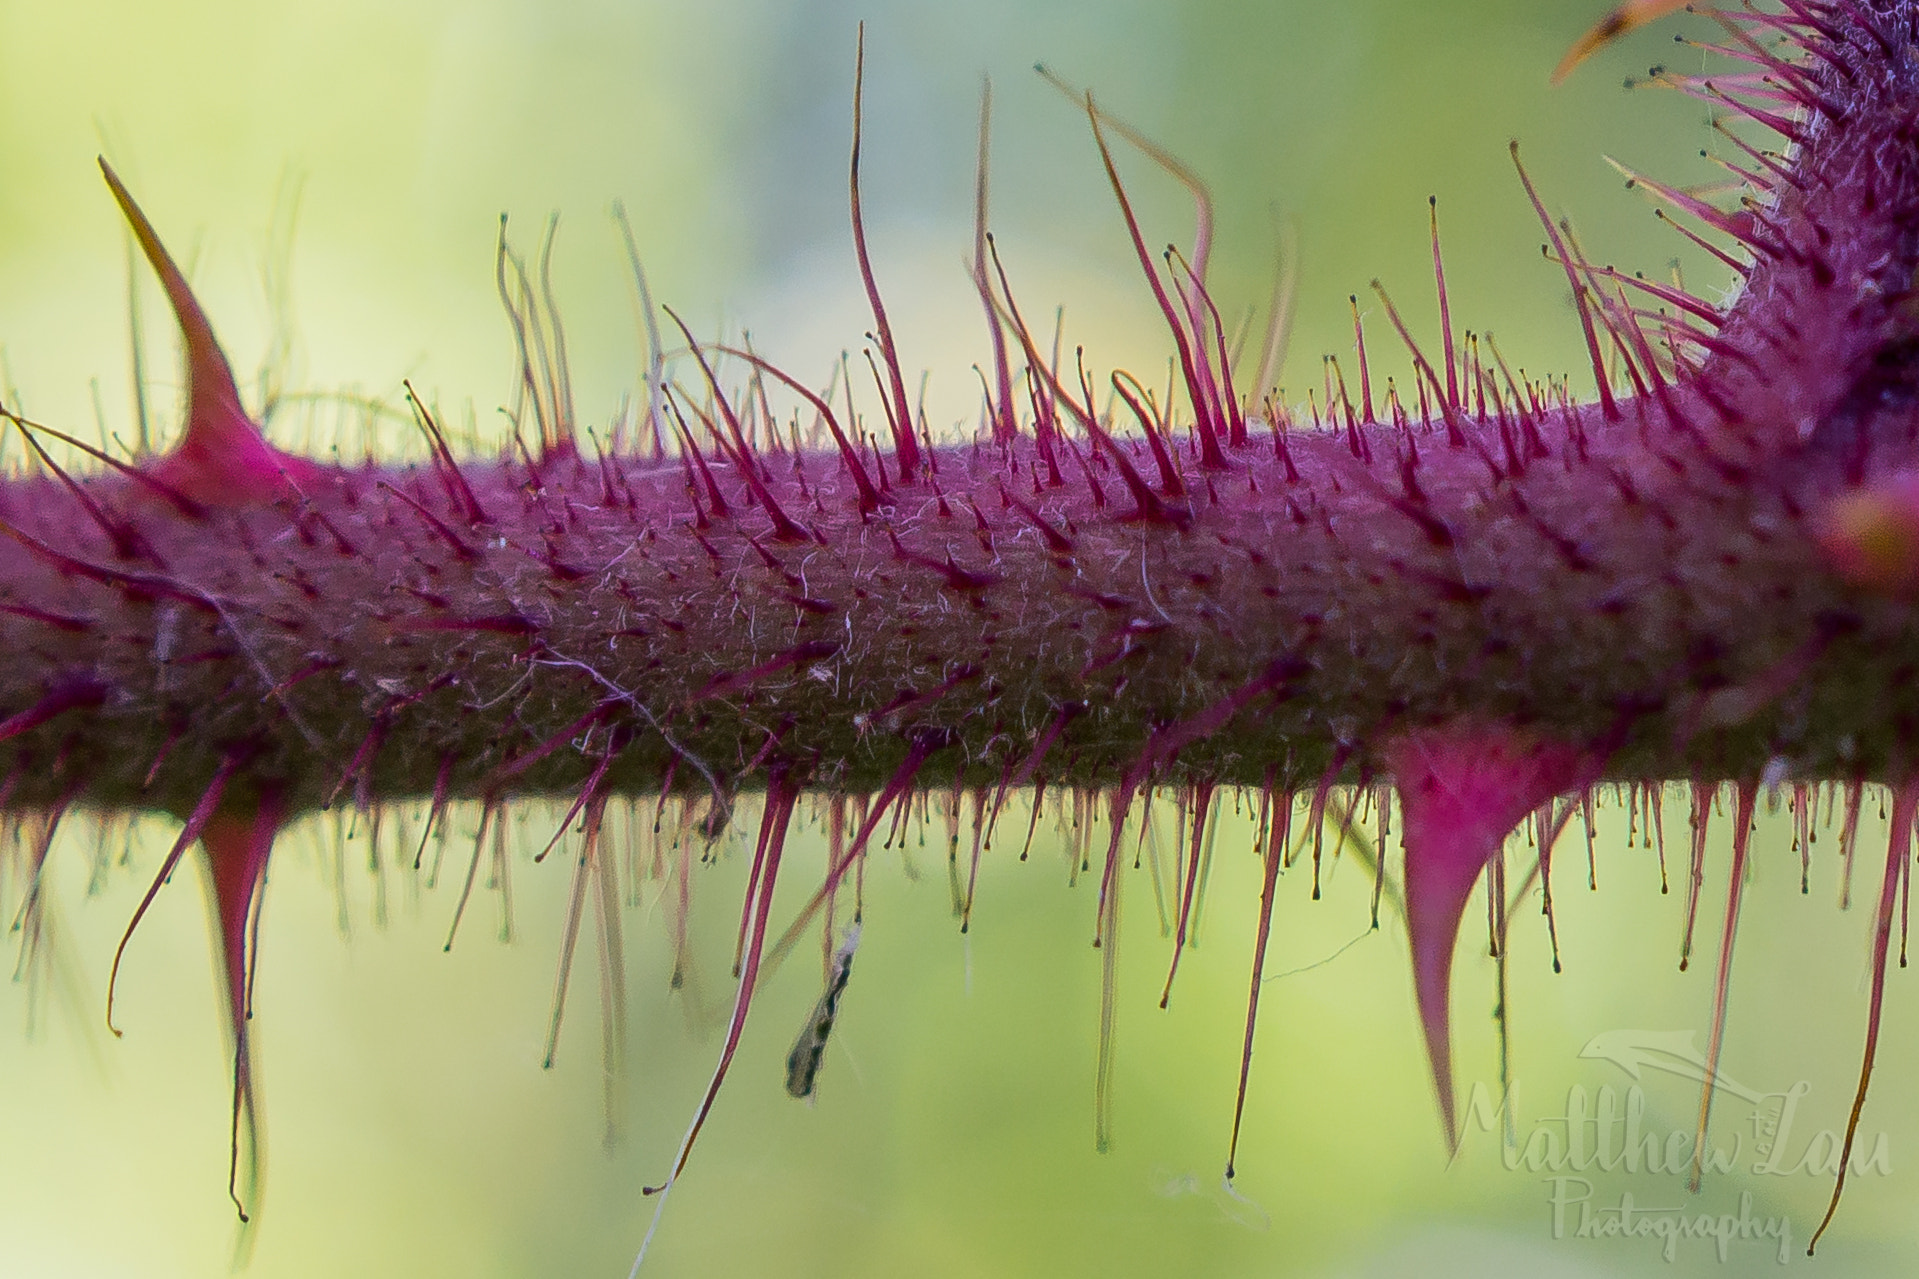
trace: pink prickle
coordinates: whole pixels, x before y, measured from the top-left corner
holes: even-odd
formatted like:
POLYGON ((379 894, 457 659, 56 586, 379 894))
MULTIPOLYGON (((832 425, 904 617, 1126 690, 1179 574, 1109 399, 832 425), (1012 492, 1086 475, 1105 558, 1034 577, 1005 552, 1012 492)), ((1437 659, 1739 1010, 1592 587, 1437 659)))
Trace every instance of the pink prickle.
POLYGON ((1532 740, 1522 732, 1500 728, 1464 726, 1416 731, 1393 740, 1383 752, 1394 777, 1401 804, 1407 926, 1412 949, 1416 997, 1449 1147, 1457 1145, 1449 1022, 1449 985, 1454 947, 1468 897, 1486 864, 1499 852, 1507 835, 1530 813, 1558 795, 1583 787, 1598 773, 1599 763, 1591 754, 1572 747, 1532 740))

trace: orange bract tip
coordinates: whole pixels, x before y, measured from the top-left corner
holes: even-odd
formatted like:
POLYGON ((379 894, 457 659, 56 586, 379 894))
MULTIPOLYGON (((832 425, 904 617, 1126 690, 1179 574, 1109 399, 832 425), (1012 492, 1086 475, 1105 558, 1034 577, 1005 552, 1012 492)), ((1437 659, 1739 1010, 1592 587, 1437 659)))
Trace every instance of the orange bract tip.
POLYGON ((1556 85, 1564 81, 1576 67, 1600 47, 1614 39, 1684 7, 1690 0, 1627 0, 1611 11, 1574 43, 1553 72, 1551 82, 1556 85))

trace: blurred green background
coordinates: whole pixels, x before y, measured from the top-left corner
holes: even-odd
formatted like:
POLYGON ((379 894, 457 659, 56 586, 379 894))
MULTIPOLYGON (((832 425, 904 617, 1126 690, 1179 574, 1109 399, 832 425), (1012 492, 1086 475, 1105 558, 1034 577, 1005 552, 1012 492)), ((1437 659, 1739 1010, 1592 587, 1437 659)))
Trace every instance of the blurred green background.
MULTIPOLYGON (((814 378, 868 327, 846 233, 844 188, 854 23, 868 19, 867 205, 875 259, 908 363, 929 368, 935 422, 970 420, 983 341, 965 273, 979 76, 995 78, 994 226, 1028 314, 1057 303, 1096 361, 1158 371, 1166 355, 1081 117, 1029 70, 1043 59, 1194 165, 1220 200, 1215 287, 1229 316, 1265 302, 1279 217, 1292 219, 1303 250, 1291 389, 1317 384, 1320 353, 1351 348, 1345 297, 1380 275, 1409 315, 1431 316, 1424 199, 1440 197, 1456 324, 1495 333, 1509 359, 1537 373, 1581 367, 1570 308, 1505 154, 1509 137, 1597 260, 1722 286, 1600 161, 1602 151, 1672 182, 1712 181, 1704 110, 1674 95, 1620 92, 1648 63, 1698 64, 1665 24, 1606 52, 1558 91, 1545 75, 1599 5, 1529 2, 803 4, 511 3, 0 4, 0 341, 9 399, 67 429, 130 432, 125 243, 91 160, 106 149, 191 272, 245 382, 270 363, 290 390, 396 398, 401 377, 494 423, 514 372, 492 279, 497 214, 509 212, 523 247, 560 210, 556 271, 583 418, 604 423, 636 383, 637 342, 610 201, 626 201, 658 295, 705 329, 748 327, 761 350, 814 378), (284 262, 284 349, 266 267, 284 262)), ((1006 844, 987 857, 970 939, 950 916, 941 823, 871 867, 866 933, 814 1106, 780 1090, 782 1059, 819 988, 815 966, 794 961, 773 977, 647 1266, 654 1275, 1635 1275, 1659 1260, 1659 1242, 1554 1238, 1545 1173, 1501 1168, 1497 1136, 1476 1129, 1448 1168, 1414 1019, 1401 929, 1364 937, 1370 877, 1343 859, 1315 904, 1299 871, 1282 881, 1235 1201, 1220 1190, 1258 885, 1244 817, 1222 821, 1203 929, 1166 1013, 1155 1006, 1167 956, 1145 872, 1127 876, 1113 1151, 1091 1150, 1099 974, 1090 886, 1075 887, 1050 814, 1025 865, 1006 844)), ((617 1144, 605 1150, 595 953, 584 939, 557 1066, 539 1068, 568 888, 567 865, 513 863, 510 942, 500 894, 479 901, 451 955, 439 950, 453 903, 324 821, 290 831, 273 866, 256 1000, 268 1191, 250 1246, 251 1275, 623 1275, 652 1213, 638 1187, 663 1175, 719 1048, 743 862, 738 830, 696 874, 694 980, 670 992, 669 889, 649 882, 627 917, 632 1028, 617 1144)), ((116 1041, 101 1024, 107 960, 174 829, 158 820, 98 837, 78 825, 53 848, 49 966, 17 984, 0 1045, 6 1111, 0 1225, 10 1274, 201 1276, 227 1271, 236 1246, 225 1182, 228 1083, 202 900, 183 873, 129 948, 116 1041)), ((1512 1003, 1521 1137, 1566 1115, 1572 1088, 1624 1090, 1633 1080, 1579 1050, 1601 1032, 1704 1029, 1725 864, 1724 819, 1713 842, 1700 930, 1705 961, 1677 974, 1684 806, 1668 803, 1674 894, 1662 897, 1652 853, 1624 848, 1624 813, 1602 811, 1598 894, 1585 893, 1575 824, 1557 883, 1565 973, 1554 977, 1536 919, 1517 921, 1512 1003)), ((1876 838, 1869 806, 1859 904, 1841 913, 1833 836, 1821 837, 1807 899, 1783 816, 1760 826, 1725 1069, 1762 1094, 1807 1084, 1792 1143, 1842 1126, 1857 1068, 1876 838)), ((1919 1261, 1905 1151, 1917 1140, 1910 981, 1895 975, 1867 1133, 1886 1133, 1892 1175, 1858 1177, 1817 1263, 1829 1275, 1900 1274, 1919 1261)), ((1671 1173, 1593 1174, 1594 1202, 1654 1207, 1789 1218, 1796 1262, 1830 1190, 1822 1175, 1717 1177, 1694 1199, 1671 1173)), ((1467 942, 1456 973, 1460 1078, 1497 1087, 1491 965, 1467 942)), ((1185 198, 1136 158, 1122 158, 1153 240, 1189 234, 1185 198)), ((1776 1264, 1770 1243, 1681 1243, 1673 1273, 1753 1273, 1776 1264)), ((274 423, 291 443, 357 449, 355 414, 326 399, 274 423)), ((1657 1069, 1642 1076, 1649 1132, 1691 1131, 1693 1086, 1657 1069)), ((167 329, 145 288, 150 390, 163 410, 178 389, 167 329)), ((787 910, 825 856, 816 823, 789 852, 787 910)), ((1749 1105, 1722 1103, 1715 1129, 1756 1163, 1749 1105)), ((542 845, 558 815, 531 807, 513 818, 522 854, 542 845)), ((459 811, 451 859, 478 818, 459 811)))

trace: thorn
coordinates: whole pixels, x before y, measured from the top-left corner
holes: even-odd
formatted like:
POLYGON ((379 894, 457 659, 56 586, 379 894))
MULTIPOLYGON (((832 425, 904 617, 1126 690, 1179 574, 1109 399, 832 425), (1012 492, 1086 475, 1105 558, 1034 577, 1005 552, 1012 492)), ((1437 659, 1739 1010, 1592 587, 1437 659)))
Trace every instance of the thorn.
POLYGON ((403 387, 408 401, 422 430, 427 436, 435 467, 450 496, 461 504, 468 522, 474 525, 491 522, 485 510, 481 507, 452 454, 441 429, 408 380, 403 379, 403 387))
POLYGON ((1200 441, 1202 466, 1208 469, 1228 469, 1230 465, 1221 451, 1214 424, 1215 412, 1205 381, 1201 378, 1185 324, 1173 306, 1149 254, 1102 130, 1102 117, 1089 92, 1085 99, 1085 106, 1109 181, 1118 201, 1140 264, 1175 342, 1179 362, 1195 414, 1195 423, 1200 441))
POLYGON ((1449 1151, 1458 1149, 1450 1034, 1450 979, 1454 946, 1467 899, 1480 873, 1518 823, 1547 800, 1577 788, 1597 772, 1598 761, 1568 746, 1533 741, 1514 731, 1501 729, 1444 728, 1418 731, 1393 740, 1384 753, 1400 798, 1407 926, 1412 945, 1418 1003, 1449 1151))
POLYGON ((194 520, 205 519, 208 509, 143 469, 119 460, 108 453, 66 433, 22 417, 0 405, 0 415, 26 428, 50 435, 71 447, 76 448, 124 475, 131 481, 149 489, 173 506, 183 517, 194 520))
POLYGON ((748 689, 770 677, 784 671, 822 661, 839 653, 842 647, 840 641, 818 640, 802 643, 744 671, 717 675, 687 699, 685 705, 689 707, 713 698, 729 696, 748 689))
POLYGON ((0 721, 0 742, 7 741, 26 733, 69 711, 93 709, 105 703, 107 692, 106 686, 90 679, 75 679, 51 690, 34 705, 0 721))
POLYGON ((1057 431, 1050 395, 1046 388, 1044 362, 1040 359, 1031 335, 1020 314, 991 233, 986 236, 987 251, 993 262, 1014 331, 1020 341, 1028 366, 1028 389, 1033 401, 1036 449, 1048 469, 1048 487, 1057 487, 1064 483, 1058 468, 1054 447, 1057 431))
POLYGON ((1228 1183, 1234 1178, 1238 1143, 1252 1055, 1257 1016, 1277 881, 1289 836, 1294 797, 1293 792, 1277 787, 1277 766, 1269 766, 1261 798, 1261 816, 1254 829, 1266 835, 1262 854, 1263 877, 1247 1011, 1246 1025, 1235 1105, 1233 1126, 1225 1174, 1228 1183))
POLYGON ((1364 336, 1355 294, 1349 294, 1349 303, 1351 307, 1361 387, 1362 414, 1364 423, 1370 426, 1376 422, 1374 411, 1369 368, 1364 336))
MULTIPOLYGON (((1188 286, 1186 292, 1191 308, 1193 298, 1204 307, 1211 321, 1215 346, 1219 353, 1220 386, 1212 386, 1210 369, 1205 368, 1204 342, 1200 340, 1202 371, 1207 381, 1207 392, 1217 399, 1216 414, 1225 418, 1228 445, 1236 448, 1245 445, 1247 436, 1244 417, 1232 380, 1228 345, 1221 316, 1210 294, 1193 268, 1187 266, 1176 247, 1169 246, 1170 258, 1186 272, 1188 286)), ((1193 317, 1194 331, 1200 333, 1197 317, 1193 317)))
POLYGON ((437 771, 427 819, 422 831, 413 866, 415 872, 420 869, 425 846, 436 824, 442 824, 449 797, 451 772, 456 757, 450 753, 443 756, 437 771))
POLYGON ((892 406, 887 416, 891 422, 901 483, 912 483, 920 468, 919 447, 912 430, 912 416, 895 344, 870 262, 863 222, 859 175, 863 118, 864 21, 858 26, 853 112, 853 132, 849 179, 851 219, 859 271, 875 321, 879 341, 889 377, 892 406))
POLYGON ((410 507, 432 531, 451 546, 458 558, 465 562, 473 562, 479 558, 477 551, 462 539, 447 525, 427 509, 422 503, 384 479, 376 481, 377 487, 387 491, 410 507))
POLYGON ((799 784, 786 768, 775 769, 769 783, 745 907, 746 918, 750 920, 751 936, 744 959, 727 1035, 720 1057, 701 1102, 684 1137, 668 1177, 660 1184, 643 1187, 642 1194, 650 1196, 670 1190, 685 1168, 693 1146, 715 1102, 737 1048, 750 1008, 762 962, 764 940, 786 836, 799 795, 799 784))
POLYGON ((478 788, 485 794, 498 794, 505 783, 608 718, 622 703, 617 699, 608 699, 597 704, 585 714, 545 740, 528 753, 516 757, 496 767, 478 788))
POLYGON ((1625 178, 1629 187, 1644 190, 1652 197, 1677 206, 1693 218, 1755 250, 1774 254, 1772 247, 1743 226, 1740 219, 1724 212, 1707 202, 1678 189, 1645 177, 1607 155, 1606 162, 1625 178))
POLYGON ((1159 1006, 1163 1009, 1168 1007, 1170 994, 1182 954, 1187 944, 1189 920, 1193 909, 1197 883, 1200 877, 1200 859, 1216 784, 1208 779, 1195 784, 1188 859, 1177 923, 1173 954, 1159 1006))
POLYGON ((78 634, 90 631, 95 623, 89 619, 48 611, 29 605, 9 603, 0 603, 0 612, 25 618, 52 626, 64 632, 78 634))
POLYGON ((1449 296, 1446 288, 1437 217, 1437 196, 1429 196, 1429 220, 1432 257, 1441 324, 1441 338, 1445 356, 1446 374, 1446 404, 1456 409, 1464 406, 1458 391, 1456 367, 1456 350, 1450 316, 1449 296))
MULTIPOLYGON (((1452 396, 1445 394, 1430 363, 1409 332, 1379 280, 1375 278, 1370 284, 1385 308, 1390 322, 1413 358, 1417 371, 1421 374, 1422 401, 1424 397, 1424 387, 1430 385, 1435 396, 1439 398, 1441 414, 1446 424, 1449 446, 1456 448, 1466 446, 1467 438, 1452 396)), ((1429 409, 1422 403, 1422 416, 1430 419, 1429 409)))
POLYGON ((1809 1257, 1835 1215, 1844 1189, 1854 1143, 1874 1064, 1879 1035, 1888 956, 1893 900, 1899 889, 1908 882, 1915 811, 1919 811, 1919 782, 1909 778, 1895 789, 1887 859, 1876 916, 1872 956, 1872 976, 1867 1031, 1860 1077, 1839 1157, 1836 1180, 1828 1209, 1812 1236, 1807 1250, 1809 1257))
POLYGON ((105 1021, 108 1029, 118 1039, 124 1034, 115 1024, 113 1013, 116 995, 117 977, 127 945, 159 891, 170 878, 185 852, 199 838, 216 811, 229 781, 240 765, 239 755, 227 755, 184 824, 180 835, 162 863, 149 888, 131 917, 116 948, 111 965, 106 997, 105 1021))
POLYGON ((664 402, 672 419, 674 428, 681 445, 681 459, 687 473, 687 489, 694 502, 696 517, 694 527, 699 531, 710 526, 699 505, 698 492, 693 473, 697 466, 699 478, 703 481, 715 518, 727 518, 729 510, 703 455, 700 451, 682 414, 672 390, 668 388, 664 395, 664 402))
POLYGON ((228 1190, 243 1223, 249 1220, 245 1199, 257 1193, 260 1144, 248 1028, 253 980, 257 963, 255 940, 261 885, 284 808, 277 793, 268 789, 250 801, 224 804, 213 812, 201 830, 201 843, 206 852, 218 923, 234 1056, 234 1083, 228 1190), (240 1178, 243 1123, 250 1160, 244 1197, 240 1178))
POLYGON ((994 352, 995 381, 988 395, 994 441, 1003 445, 1010 443, 1019 433, 1014 411, 1010 370, 1003 331, 995 304, 986 267, 987 254, 988 160, 991 111, 991 78, 983 78, 982 85, 975 192, 975 243, 972 273, 985 313, 994 352))
POLYGON ((1742 781, 1738 783, 1732 858, 1726 909, 1715 988, 1715 996, 1695 1138, 1689 1189, 1695 1193, 1699 1190, 1707 1158, 1708 1127, 1713 1097, 1717 1085, 1727 1011, 1733 950, 1742 903, 1748 850, 1758 787, 1755 781, 1742 781))
POLYGON ((242 407, 227 357, 219 346, 205 314, 147 218, 104 158, 99 159, 100 168, 134 235, 167 294, 186 347, 189 403, 186 431, 173 452, 153 463, 155 480, 206 506, 230 506, 262 503, 280 496, 286 483, 282 473, 305 479, 317 472, 312 463, 284 455, 270 445, 242 407))
MULTIPOLYGON (((776 500, 761 473, 737 417, 700 345, 682 319, 669 307, 663 307, 667 315, 682 332, 713 394, 732 437, 731 457, 752 494, 773 521, 775 540, 790 543, 810 540, 809 535, 787 515, 776 500)), ((724 452, 728 449, 727 441, 714 430, 714 437, 724 452)))
POLYGON ((1609 421, 1618 421, 1620 415, 1600 353, 1592 316, 1565 243, 1541 201, 1520 159, 1518 141, 1509 144, 1509 151, 1526 192, 1566 274, 1580 319, 1604 417, 1609 421))
POLYGON ((1185 487, 1160 436, 1154 415, 1140 402, 1148 397, 1143 387, 1129 374, 1116 370, 1111 377, 1113 387, 1141 424, 1161 478, 1161 494, 1168 498, 1177 499, 1185 497, 1185 487), (1122 377, 1132 384, 1135 393, 1130 393, 1121 381, 1122 377))

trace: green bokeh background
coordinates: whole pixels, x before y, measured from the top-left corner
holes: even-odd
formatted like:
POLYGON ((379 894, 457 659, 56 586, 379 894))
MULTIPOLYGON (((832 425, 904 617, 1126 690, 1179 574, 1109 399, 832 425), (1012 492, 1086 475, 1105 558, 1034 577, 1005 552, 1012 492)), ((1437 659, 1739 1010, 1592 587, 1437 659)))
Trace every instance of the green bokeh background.
MULTIPOLYGON (((564 215, 555 266, 583 417, 603 423, 636 382, 636 335, 609 201, 626 201, 658 293, 704 329, 749 327, 760 349, 815 377, 868 327, 846 233, 844 175, 854 22, 868 19, 867 203, 875 256, 907 361, 929 368, 935 421, 968 418, 983 342, 964 271, 979 76, 995 80, 995 227, 1028 313, 1063 303, 1069 335, 1101 362, 1162 369, 1165 352, 1081 118, 1027 68, 1043 59, 1194 165, 1220 200, 1216 288, 1229 315, 1265 300, 1278 212, 1297 226, 1303 253, 1291 389, 1317 383, 1319 353, 1351 349, 1345 297, 1380 275, 1409 314, 1430 314, 1424 198, 1440 196, 1456 323, 1497 334, 1507 358, 1537 373, 1581 367, 1571 310, 1505 154, 1515 136, 1554 209, 1571 211, 1592 257, 1721 286, 1598 158, 1603 151, 1673 182, 1711 181, 1704 109, 1670 94, 1621 94, 1621 79, 1655 61, 1698 65, 1664 25, 1608 51, 1558 91, 1544 77, 1596 5, 1498 2, 813 4, 445 3, 0 5, 0 335, 10 399, 68 429, 130 431, 124 238, 90 160, 107 149, 191 271, 245 381, 274 352, 275 310, 262 276, 294 204, 284 387, 395 399, 402 376, 491 427, 514 372, 491 274, 500 211, 526 243, 553 209, 564 215)), ((1240 1203, 1220 1190, 1258 881, 1244 816, 1222 821, 1202 931, 1166 1013, 1155 1006, 1168 953, 1145 872, 1126 876, 1114 1150, 1091 1150, 1099 955, 1088 946, 1095 904, 1047 815, 1031 861, 989 853, 969 939, 949 916, 942 824, 872 863, 866 933, 815 1106, 780 1091, 781 1060, 817 989, 816 968, 793 962, 773 977, 647 1267, 653 1275, 1613 1275, 1659 1265, 1657 1242, 1554 1239, 1542 1174, 1500 1168, 1496 1138, 1478 1130, 1449 1169, 1426 1080, 1399 927, 1365 937, 1370 878, 1346 858, 1318 903, 1300 870, 1284 881, 1241 1154, 1240 1203)), ((623 1275, 652 1211, 637 1189, 662 1175, 718 1050, 744 859, 737 831, 696 874, 696 980, 675 995, 660 884, 627 917, 632 1032, 618 1144, 605 1150, 594 952, 585 941, 557 1066, 539 1067, 568 885, 565 864, 526 865, 558 814, 516 812, 510 942, 500 894, 479 901, 451 955, 440 953, 453 896, 392 867, 371 874, 366 836, 316 822, 290 832, 274 864, 256 1003, 269 1173, 251 1275, 623 1275)), ((227 1073, 201 896, 183 873, 130 947, 115 1041, 99 1016, 111 949, 174 830, 159 820, 99 837, 76 825, 52 851, 49 966, 16 986, 0 1051, 6 1106, 0 1229, 9 1274, 210 1276, 231 1265, 236 1237, 225 1195, 227 1073)), ((1708 960, 1678 975, 1683 804, 1671 801, 1673 894, 1615 809, 1601 811, 1598 894, 1585 893, 1575 825, 1557 887, 1565 973, 1555 976, 1536 920, 1518 921, 1512 1006, 1522 1129, 1565 1113, 1569 1091, 1633 1082, 1578 1050, 1601 1031, 1704 1029, 1726 856, 1723 818, 1711 846, 1700 937, 1708 960)), ((1821 838, 1806 899, 1783 817, 1760 824, 1725 1069, 1766 1093, 1807 1082, 1797 1140, 1844 1123, 1863 1025, 1865 940, 1883 828, 1868 809, 1858 905, 1839 912, 1835 838, 1821 838)), ((1919 1137, 1910 1081, 1915 1005, 1904 974, 1894 976, 1868 1133, 1886 1132, 1893 1174, 1858 1178, 1817 1265, 1827 1275, 1899 1274, 1919 1261, 1906 1152, 1919 1137)), ((1828 1181, 1808 1175, 1718 1177, 1694 1200, 1676 1175, 1595 1176, 1597 1200, 1667 1207, 1790 1217, 1797 1252, 1823 1209, 1828 1181)), ((1491 967, 1467 942, 1457 972, 1461 1080, 1495 1081, 1491 967)), ((326 400, 273 422, 288 443, 359 448, 356 415, 326 400)), ((1123 161, 1154 240, 1188 235, 1185 199, 1137 159, 1123 161)), ((1681 1245, 1673 1274, 1769 1271, 1769 1245, 1681 1245)), ((1656 1071, 1643 1077, 1651 1130, 1690 1130, 1691 1085, 1656 1071)), ((152 396, 163 411, 178 392, 162 314, 145 289, 152 396)), ((790 849, 786 910, 825 856, 816 823, 790 849)), ((1720 1140, 1755 1137, 1732 1102, 1719 1109, 1720 1140)))

